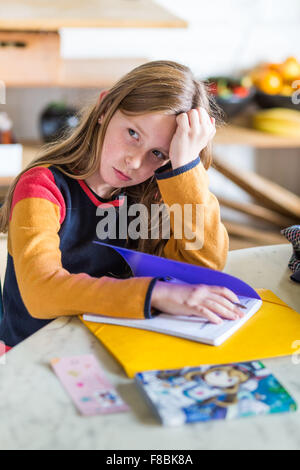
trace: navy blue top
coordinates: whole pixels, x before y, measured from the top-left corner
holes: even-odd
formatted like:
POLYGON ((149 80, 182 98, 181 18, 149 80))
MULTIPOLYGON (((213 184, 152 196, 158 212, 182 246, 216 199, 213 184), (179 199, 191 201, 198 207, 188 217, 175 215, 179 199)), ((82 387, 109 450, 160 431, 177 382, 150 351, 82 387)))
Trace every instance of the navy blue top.
MULTIPOLYGON (((61 194, 65 203, 66 212, 58 233, 60 240, 60 249, 62 258, 62 266, 69 272, 75 274, 83 272, 94 277, 109 276, 119 278, 128 278, 133 276, 130 267, 119 253, 109 247, 93 243, 97 239, 96 230, 97 225, 103 217, 107 217, 107 213, 102 216, 96 213, 95 198, 101 203, 121 200, 126 193, 122 192, 108 200, 100 197, 84 184, 87 191, 83 187, 83 183, 67 176, 53 165, 46 169, 51 172, 58 190, 61 194)), ((8 346, 13 347, 51 321, 34 318, 28 312, 21 297, 16 277, 12 256, 8 252, 5 279, 3 289, 3 297, 4 315, 0 325, 0 339, 8 346)), ((197 159, 173 171, 170 162, 155 171, 155 175, 158 180, 174 176, 192 168, 200 162, 200 156, 197 159)), ((168 280, 164 278, 156 277, 150 282, 145 301, 144 312, 145 318, 151 318, 151 294, 157 280, 168 280)), ((125 247, 125 239, 112 238, 108 233, 106 240, 101 240, 102 242, 118 246, 125 247)), ((116 209, 117 220, 116 227, 116 234, 119 235, 119 214, 122 207, 121 203, 116 209)), ((129 197, 127 194, 127 207, 131 207, 129 197)))

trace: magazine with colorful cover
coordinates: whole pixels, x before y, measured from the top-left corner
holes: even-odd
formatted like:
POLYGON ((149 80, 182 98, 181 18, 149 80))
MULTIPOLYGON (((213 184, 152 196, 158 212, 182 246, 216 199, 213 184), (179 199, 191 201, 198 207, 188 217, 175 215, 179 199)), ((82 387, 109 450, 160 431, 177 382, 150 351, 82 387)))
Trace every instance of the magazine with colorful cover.
POLYGON ((214 420, 228 420, 253 416, 296 411, 298 406, 289 393, 260 361, 248 362, 213 366, 187 367, 180 369, 147 371, 136 374, 135 381, 163 425, 170 426, 178 426, 186 423, 203 422, 214 420))

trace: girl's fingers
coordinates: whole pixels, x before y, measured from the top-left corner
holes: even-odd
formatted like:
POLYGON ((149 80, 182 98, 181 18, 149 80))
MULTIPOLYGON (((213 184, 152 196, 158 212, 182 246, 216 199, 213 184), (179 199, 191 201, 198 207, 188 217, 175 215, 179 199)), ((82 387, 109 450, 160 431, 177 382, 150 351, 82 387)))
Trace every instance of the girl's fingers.
POLYGON ((210 117, 205 109, 206 108, 201 107, 199 108, 198 109, 198 113, 199 117, 200 125, 201 126, 205 129, 209 139, 210 140, 212 139, 216 132, 215 123, 215 119, 210 117))
POLYGON ((168 310, 170 314, 177 316, 191 316, 203 318, 215 324, 219 324, 223 322, 223 320, 215 313, 209 308, 202 303, 201 304, 197 303, 199 304, 193 307, 189 305, 176 305, 176 308, 171 309, 170 311, 168 310))
POLYGON ((201 126, 206 128, 208 135, 214 135, 215 131, 215 119, 210 117, 204 107, 200 107, 191 109, 188 113, 182 113, 177 116, 177 123, 180 128, 184 131, 189 131, 190 129, 196 133, 199 133, 201 126))
POLYGON ((216 128, 213 128, 211 131, 209 138, 209 140, 212 140, 216 133, 216 128))
POLYGON ((224 297, 228 299, 232 302, 240 303, 239 302, 239 300, 237 296, 234 292, 229 289, 225 287, 217 286, 209 286, 209 289, 211 292, 224 297))
POLYGON ((187 113, 181 113, 176 117, 176 121, 179 128, 180 129, 183 131, 188 131, 190 127, 189 123, 189 119, 187 113))
POLYGON ((230 320, 236 320, 240 317, 230 308, 230 309, 223 305, 213 300, 209 299, 208 298, 205 302, 205 306, 215 313, 216 314, 225 319, 230 320))
POLYGON ((238 318, 242 318, 244 315, 243 313, 234 303, 223 296, 213 293, 211 289, 205 293, 205 297, 203 300, 203 290, 195 289, 189 297, 186 302, 187 307, 198 309, 200 303, 208 308, 215 313, 225 318, 234 320, 238 318))
POLYGON ((212 134, 214 135, 216 133, 215 118, 211 117, 210 120, 211 118, 212 126, 212 134))
POLYGON ((223 321, 218 315, 213 312, 208 308, 204 306, 202 306, 198 309, 198 313, 194 312, 193 311, 192 315, 204 318, 211 322, 215 324, 219 324, 223 323, 223 321))
POLYGON ((201 130, 200 129, 199 115, 196 109, 191 109, 188 114, 189 119, 189 123, 192 130, 193 131, 196 133, 197 133, 201 130))
POLYGON ((212 123, 211 122, 210 117, 207 112, 205 108, 201 107, 199 107, 198 110, 200 122, 203 125, 211 127, 212 123))
POLYGON ((225 298, 225 297, 217 295, 218 294, 211 294, 209 298, 209 300, 221 305, 224 308, 232 312, 240 317, 244 317, 244 313, 233 303, 225 298))

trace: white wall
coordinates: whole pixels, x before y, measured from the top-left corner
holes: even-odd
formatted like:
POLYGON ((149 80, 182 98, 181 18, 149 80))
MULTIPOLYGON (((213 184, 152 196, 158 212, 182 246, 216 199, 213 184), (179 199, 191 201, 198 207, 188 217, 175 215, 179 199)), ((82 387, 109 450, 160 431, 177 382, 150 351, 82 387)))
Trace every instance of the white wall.
POLYGON ((151 59, 166 58, 181 61, 189 65, 200 79, 212 74, 237 73, 242 69, 251 67, 259 61, 269 60, 281 61, 288 55, 300 55, 299 29, 300 25, 300 0, 230 0, 155 0, 160 4, 189 22, 189 29, 135 29, 124 30, 95 29, 62 29, 62 54, 66 57, 102 57, 131 55, 136 56, 146 56, 151 59))
POLYGON ((187 0, 158 0, 158 2, 188 20, 190 24, 189 33, 191 39, 190 44, 196 54, 192 60, 195 70, 199 73, 210 74, 212 69, 219 73, 232 73, 237 72, 241 69, 250 67, 261 61, 281 61, 288 55, 300 55, 299 31, 300 23, 300 0, 187 0))

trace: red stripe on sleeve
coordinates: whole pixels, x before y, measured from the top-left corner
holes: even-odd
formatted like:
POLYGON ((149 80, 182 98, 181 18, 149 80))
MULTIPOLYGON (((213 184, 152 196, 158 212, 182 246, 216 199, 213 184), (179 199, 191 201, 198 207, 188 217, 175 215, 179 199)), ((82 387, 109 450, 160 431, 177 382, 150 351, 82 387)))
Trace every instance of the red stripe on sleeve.
POLYGON ((56 185, 54 177, 51 171, 45 167, 34 167, 23 174, 19 180, 14 191, 10 216, 11 220, 13 210, 16 204, 20 201, 27 198, 40 198, 45 199, 59 206, 60 210, 60 225, 64 220, 66 211, 64 198, 56 185))

